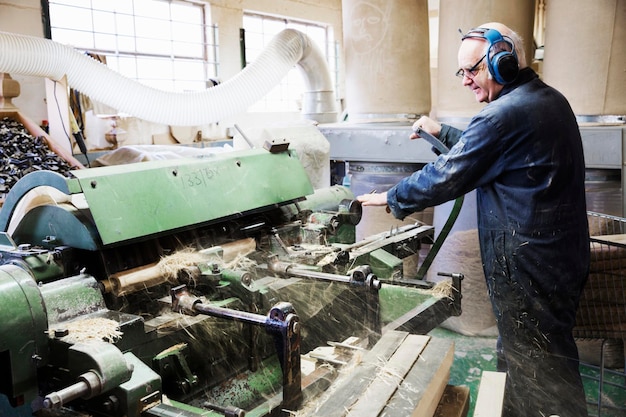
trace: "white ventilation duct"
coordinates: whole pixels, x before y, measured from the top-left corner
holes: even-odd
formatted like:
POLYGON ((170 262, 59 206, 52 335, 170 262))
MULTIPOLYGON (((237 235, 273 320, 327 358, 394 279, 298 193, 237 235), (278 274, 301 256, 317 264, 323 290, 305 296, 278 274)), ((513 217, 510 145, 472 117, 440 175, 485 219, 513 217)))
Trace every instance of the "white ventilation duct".
POLYGON ((65 75, 70 86, 95 100, 141 119, 158 123, 180 126, 192 126, 217 122, 224 118, 243 112, 266 94, 296 65, 302 70, 308 90, 304 94, 302 114, 305 118, 315 120, 321 123, 331 123, 337 120, 335 96, 330 75, 325 61, 321 53, 306 34, 292 29, 286 29, 276 35, 255 62, 249 65, 231 79, 215 87, 199 92, 185 93, 169 92, 149 87, 123 76, 71 47, 46 39, 4 32, 0 32, 0 72, 45 77, 58 81, 65 75))

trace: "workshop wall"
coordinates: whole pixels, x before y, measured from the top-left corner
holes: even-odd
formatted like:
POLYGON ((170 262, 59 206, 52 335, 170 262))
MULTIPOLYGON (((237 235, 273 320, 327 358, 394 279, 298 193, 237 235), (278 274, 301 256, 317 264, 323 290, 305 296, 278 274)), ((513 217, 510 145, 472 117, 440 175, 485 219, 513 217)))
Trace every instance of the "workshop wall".
MULTIPOLYGON (((40 0, 0 0, 0 31, 15 33, 39 37, 43 37, 43 27, 41 19, 41 11, 40 0)), ((47 112, 45 94, 45 80, 39 77, 25 76, 18 74, 11 74, 12 78, 20 83, 20 95, 13 100, 14 105, 21 109, 23 109, 30 118, 37 121, 47 119, 47 112)))

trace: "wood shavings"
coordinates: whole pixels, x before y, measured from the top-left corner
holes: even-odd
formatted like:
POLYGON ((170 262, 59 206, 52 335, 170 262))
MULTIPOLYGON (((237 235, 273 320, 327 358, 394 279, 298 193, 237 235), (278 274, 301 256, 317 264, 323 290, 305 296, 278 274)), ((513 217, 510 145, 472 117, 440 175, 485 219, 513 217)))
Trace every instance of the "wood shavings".
MULTIPOLYGON (((67 330, 68 334, 60 339, 64 342, 72 344, 83 342, 98 341, 103 341, 113 343, 120 339, 123 333, 119 329, 119 323, 113 320, 102 318, 90 318, 63 323, 63 330, 67 330)), ((54 334, 55 329, 49 329, 49 334, 54 334)), ((59 327, 55 330, 61 330, 59 327)))
POLYGON ((254 260, 249 258, 244 254, 238 254, 232 261, 223 266, 227 269, 238 270, 251 270, 258 265, 254 260))
POLYGON ((210 262, 216 264, 221 268, 237 270, 249 270, 254 268, 258 264, 243 254, 239 254, 231 261, 226 263, 221 257, 210 254, 206 254, 198 251, 192 248, 186 248, 164 257, 162 257, 157 266, 165 278, 171 282, 176 282, 178 274, 183 269, 196 266, 199 264, 210 262))
POLYGON ((170 282, 176 282, 178 274, 181 270, 207 261, 209 257, 191 248, 187 248, 161 258, 157 266, 166 280, 170 282))
POLYGON ((449 280, 445 281, 441 281, 435 284, 428 292, 430 294, 435 297, 440 298, 444 298, 453 299, 452 295, 453 289, 452 281, 449 280))

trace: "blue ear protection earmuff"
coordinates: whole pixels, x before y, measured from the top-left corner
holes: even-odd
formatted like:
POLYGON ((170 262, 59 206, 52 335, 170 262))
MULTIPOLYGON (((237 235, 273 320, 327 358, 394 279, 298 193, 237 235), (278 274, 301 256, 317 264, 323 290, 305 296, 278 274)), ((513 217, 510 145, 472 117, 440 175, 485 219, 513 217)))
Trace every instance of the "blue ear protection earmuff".
POLYGON ((500 32, 494 29, 482 28, 471 29, 462 39, 473 38, 483 38, 489 42, 486 54, 486 58, 489 72, 499 84, 508 84, 515 80, 519 71, 519 65, 514 45, 512 41, 508 38, 503 37, 500 32))

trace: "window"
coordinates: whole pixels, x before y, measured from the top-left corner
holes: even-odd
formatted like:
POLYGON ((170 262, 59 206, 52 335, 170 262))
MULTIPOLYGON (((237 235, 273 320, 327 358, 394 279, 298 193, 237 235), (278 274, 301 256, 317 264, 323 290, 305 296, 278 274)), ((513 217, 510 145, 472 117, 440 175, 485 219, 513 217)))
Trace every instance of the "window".
POLYGON ((218 78, 216 28, 207 26, 207 12, 204 4, 180 0, 49 0, 50 32, 53 40, 96 55, 104 56, 109 67, 121 74, 152 87, 170 91, 198 91, 213 85, 211 79, 218 78))
MULTIPOLYGON (((287 28, 295 29, 308 35, 322 52, 326 58, 331 75, 335 83, 337 78, 336 50, 337 46, 332 37, 332 29, 326 25, 245 12, 243 20, 245 35, 245 55, 247 64, 253 62, 267 46, 275 35, 287 28)), ((286 111, 300 111, 302 94, 305 90, 305 84, 300 70, 294 67, 285 77, 280 84, 273 89, 262 99, 248 109, 250 111, 264 112, 273 111, 277 112, 286 111)))

